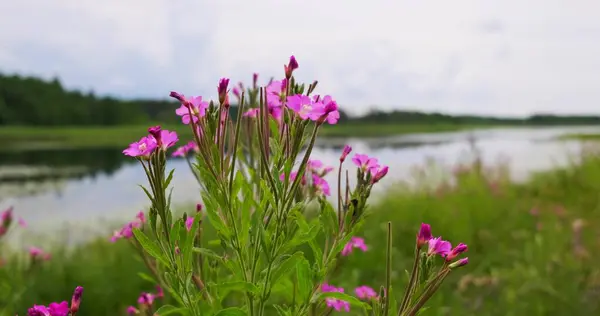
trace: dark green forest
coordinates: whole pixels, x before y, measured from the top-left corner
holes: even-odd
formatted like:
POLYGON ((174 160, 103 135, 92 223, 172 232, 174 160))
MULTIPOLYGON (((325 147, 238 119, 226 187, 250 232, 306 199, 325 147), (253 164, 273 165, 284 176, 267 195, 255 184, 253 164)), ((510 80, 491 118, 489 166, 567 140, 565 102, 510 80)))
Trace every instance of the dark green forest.
MULTIPOLYGON (((0 126, 106 126, 144 124, 151 122, 169 123, 179 121, 173 113, 178 104, 169 100, 122 100, 110 97, 97 96, 92 92, 70 91, 64 88, 58 78, 48 81, 39 78, 0 74, 0 126)), ((349 117, 342 110, 340 123, 422 124, 458 124, 481 125, 587 125, 600 123, 600 116, 559 116, 548 114, 539 114, 524 118, 506 118, 428 113, 412 111, 398 111, 388 112, 373 110, 366 115, 359 117, 349 117)))

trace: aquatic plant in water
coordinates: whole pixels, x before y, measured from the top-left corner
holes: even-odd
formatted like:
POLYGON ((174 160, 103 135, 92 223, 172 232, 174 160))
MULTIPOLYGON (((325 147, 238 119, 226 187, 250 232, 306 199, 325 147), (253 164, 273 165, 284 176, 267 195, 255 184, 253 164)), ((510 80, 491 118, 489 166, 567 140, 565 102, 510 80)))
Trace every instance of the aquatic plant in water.
POLYGON ((229 79, 222 78, 217 85, 218 102, 204 100, 201 96, 186 96, 174 91, 169 95, 182 103, 175 112, 193 133, 193 140, 172 152, 173 156, 185 157, 201 188, 203 207, 199 205, 195 212, 176 218, 171 209, 171 182, 175 172, 166 170, 167 153, 179 140, 177 134, 157 126, 149 128, 148 135, 131 144, 123 153, 138 160, 147 175, 148 184, 142 188, 151 203, 147 219, 143 214, 114 234, 111 240, 126 239, 137 249, 152 275, 141 275, 158 286, 156 293, 141 293, 136 306, 130 306, 126 312, 132 315, 263 315, 267 314, 294 315, 327 315, 334 311, 345 312, 351 311, 373 315, 417 315, 452 270, 468 264, 468 258, 457 259, 468 248, 463 244, 453 247, 440 237, 433 238, 428 224, 422 224, 415 240, 415 257, 407 288, 399 297, 391 285, 392 261, 392 226, 388 223, 386 262, 380 263, 386 274, 386 282, 375 289, 363 284, 350 291, 329 283, 331 274, 342 265, 342 256, 349 256, 354 251, 369 251, 368 241, 358 235, 368 213, 368 202, 373 186, 387 175, 389 168, 366 154, 356 154, 350 159, 358 167, 355 188, 350 188, 347 171, 343 173, 343 165, 353 149, 347 146, 342 151, 337 169, 337 194, 331 203, 326 197, 331 195, 331 187, 324 177, 335 169, 310 157, 319 131, 324 124, 336 124, 340 117, 337 103, 331 96, 314 94, 318 81, 307 85, 297 83, 294 76, 298 63, 293 55, 284 69, 284 79, 271 81, 264 87, 258 87, 258 75, 254 73, 252 86, 246 89, 241 83, 232 89, 237 102, 237 114, 233 118, 229 96, 229 79), (202 232, 208 224, 216 233, 217 239, 208 241, 202 232), (174 305, 163 305, 163 289, 174 305))

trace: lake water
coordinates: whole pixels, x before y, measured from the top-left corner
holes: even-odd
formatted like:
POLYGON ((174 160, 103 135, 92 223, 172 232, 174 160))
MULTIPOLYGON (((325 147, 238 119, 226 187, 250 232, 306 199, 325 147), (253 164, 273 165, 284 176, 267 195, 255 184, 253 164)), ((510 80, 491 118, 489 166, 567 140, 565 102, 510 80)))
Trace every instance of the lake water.
MULTIPOLYGON (((147 198, 136 184, 147 184, 141 166, 134 160, 123 156, 119 149, 47 150, 0 152, 0 207, 14 205, 16 214, 22 217, 34 231, 54 231, 66 224, 92 230, 106 231, 107 222, 119 222, 131 219, 137 211, 147 206, 147 198)), ((557 135, 576 132, 600 132, 600 127, 558 128, 487 129, 478 131, 412 135, 388 138, 370 139, 341 139, 324 141, 314 150, 312 158, 319 159, 332 166, 336 166, 342 146, 347 143, 353 147, 353 153, 366 153, 379 159, 381 163, 389 165, 391 171, 379 187, 383 188, 401 180, 410 180, 412 166, 422 165, 430 158, 443 165, 450 166, 465 159, 469 152, 469 138, 474 136, 485 163, 492 163, 502 157, 509 160, 513 177, 522 180, 532 171, 537 171, 566 164, 571 155, 579 153, 581 144, 576 141, 553 141, 557 135)), ((169 160, 169 167, 175 169, 173 200, 180 205, 187 203, 193 205, 199 201, 199 188, 184 160, 169 160)), ((335 195, 335 174, 329 180, 332 185, 332 194, 335 195)), ((351 163, 345 163, 353 175, 351 163)))

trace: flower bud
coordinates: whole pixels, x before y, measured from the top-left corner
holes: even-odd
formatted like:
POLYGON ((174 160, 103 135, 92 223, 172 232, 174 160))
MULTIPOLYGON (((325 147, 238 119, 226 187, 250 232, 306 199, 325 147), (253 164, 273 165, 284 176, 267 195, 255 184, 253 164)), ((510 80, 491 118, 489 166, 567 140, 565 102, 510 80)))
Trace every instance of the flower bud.
POLYGON ((80 286, 77 286, 74 291, 71 302, 70 311, 72 315, 74 315, 78 312, 81 301, 82 294, 84 289, 80 286))
POLYGON ((467 245, 462 243, 461 243, 454 248, 451 251, 445 258, 446 262, 450 262, 460 254, 466 252, 468 249, 467 245))
POLYGON ((294 55, 293 54, 290 58, 288 65, 284 65, 284 68, 286 79, 290 79, 292 76, 293 71, 299 67, 294 55))
POLYGON ((201 212, 203 208, 202 204, 198 203, 196 205, 196 210, 197 212, 201 212))
POLYGON ((184 95, 174 91, 171 91, 170 93, 170 97, 172 97, 180 101, 180 102, 185 104, 187 102, 184 96, 184 95))
POLYGON ((428 243, 428 241, 432 238, 431 229, 430 225, 428 224, 422 223, 417 237, 417 246, 419 249, 423 246, 428 243))
POLYGON ((228 98, 227 98, 229 79, 227 78, 221 78, 218 85, 219 102, 224 105, 226 106, 225 103, 228 103, 228 98))
POLYGON ((341 161, 339 162, 344 162, 346 158, 350 153, 352 151, 352 147, 348 146, 350 145, 345 145, 343 150, 342 154, 339 159, 341 161))
POLYGON ((452 269, 456 268, 461 267, 468 264, 468 257, 464 257, 466 258, 462 258, 457 261, 454 262, 449 265, 449 268, 452 269))

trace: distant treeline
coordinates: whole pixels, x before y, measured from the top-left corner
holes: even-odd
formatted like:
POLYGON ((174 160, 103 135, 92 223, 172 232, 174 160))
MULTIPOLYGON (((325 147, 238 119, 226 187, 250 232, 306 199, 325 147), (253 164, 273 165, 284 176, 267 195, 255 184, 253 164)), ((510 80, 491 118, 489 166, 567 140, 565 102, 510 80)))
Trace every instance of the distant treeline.
MULTIPOLYGON (((109 97, 100 97, 91 92, 69 91, 64 88, 58 79, 47 81, 37 78, 0 74, 0 125, 25 125, 48 126, 83 125, 120 125, 143 124, 150 122, 169 123, 179 121, 173 112, 180 104, 167 100, 121 100, 109 97)), ((341 110, 341 122, 407 124, 458 124, 481 125, 575 125, 600 124, 600 116, 561 116, 541 114, 523 118, 506 118, 442 114, 411 111, 398 111, 388 112, 373 110, 366 115, 359 117, 350 117, 341 110)), ((235 107, 232 107, 232 117, 236 116, 235 107)))

